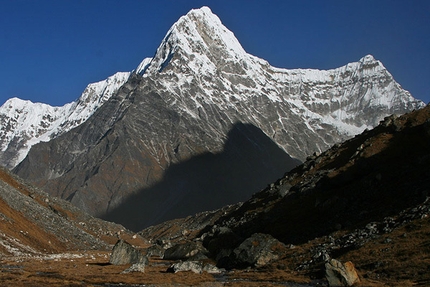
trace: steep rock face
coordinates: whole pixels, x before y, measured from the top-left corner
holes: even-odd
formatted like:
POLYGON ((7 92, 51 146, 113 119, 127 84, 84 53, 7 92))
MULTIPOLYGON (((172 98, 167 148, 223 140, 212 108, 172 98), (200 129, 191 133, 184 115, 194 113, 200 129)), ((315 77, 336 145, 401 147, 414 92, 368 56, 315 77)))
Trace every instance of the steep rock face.
POLYGON ((144 60, 117 93, 104 103, 85 123, 47 143, 36 144, 22 163, 14 169, 17 174, 93 214, 116 221, 136 230, 169 219, 215 208, 244 199, 281 176, 312 152, 325 150, 333 144, 375 125, 388 114, 401 113, 423 106, 422 102, 416 100, 396 82, 380 62, 369 56, 340 68, 326 71, 312 70, 288 70, 271 67, 267 62, 246 53, 234 36, 206 6, 180 18, 168 32, 153 58, 144 60))
POLYGON ((46 142, 70 130, 84 122, 105 102, 109 99, 128 78, 130 74, 129 72, 119 72, 103 81, 88 85, 78 100, 60 107, 53 107, 49 105, 40 103, 34 103, 16 98, 9 99, 0 108, 0 165, 11 169, 24 159, 31 147, 38 142, 46 142))

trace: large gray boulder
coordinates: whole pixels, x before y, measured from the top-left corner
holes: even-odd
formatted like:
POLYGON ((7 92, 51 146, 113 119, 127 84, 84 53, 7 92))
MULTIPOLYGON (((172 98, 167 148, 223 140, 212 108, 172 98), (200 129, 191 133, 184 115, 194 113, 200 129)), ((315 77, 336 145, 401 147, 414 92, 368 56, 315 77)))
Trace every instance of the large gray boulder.
POLYGON ((255 233, 244 241, 229 254, 217 260, 217 266, 230 269, 235 268, 260 267, 264 266, 273 261, 279 259, 286 249, 285 245, 270 235, 269 234, 255 233))
POLYGON ((265 265, 279 258, 282 251, 286 249, 285 245, 270 235, 268 234, 257 233, 254 234, 239 245, 233 252, 235 259, 236 263, 240 266, 240 265, 260 267, 265 265))
POLYGON ((133 264, 137 263, 146 265, 148 261, 147 257, 142 254, 141 252, 125 241, 121 239, 117 242, 113 248, 110 258, 110 263, 114 265, 118 265, 133 264))

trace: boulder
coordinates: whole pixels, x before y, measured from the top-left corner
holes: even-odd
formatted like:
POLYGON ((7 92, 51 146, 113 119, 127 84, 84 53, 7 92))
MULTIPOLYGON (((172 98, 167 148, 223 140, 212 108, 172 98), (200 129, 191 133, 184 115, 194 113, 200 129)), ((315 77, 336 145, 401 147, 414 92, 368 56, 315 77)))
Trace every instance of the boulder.
POLYGON ((115 245, 112 250, 112 251, 109 262, 114 265, 120 265, 140 263, 143 264, 147 264, 148 260, 140 251, 136 249, 130 244, 123 240, 119 240, 115 245))
POLYGON ((147 250, 147 256, 149 257, 153 256, 156 257, 163 258, 165 250, 161 246, 157 245, 151 245, 147 250))
POLYGON ((187 243, 182 243, 175 245, 164 252, 164 256, 163 259, 170 260, 185 260, 193 257, 196 258, 200 258, 199 254, 204 255, 208 253, 208 251, 204 248, 200 242, 185 242, 187 243))
POLYGON ((330 259, 325 265, 326 273, 326 277, 330 286, 351 286, 361 281, 360 280, 354 266, 352 262, 349 261, 343 264, 339 261, 335 259, 330 259))
POLYGON ((204 242, 204 246, 206 246, 211 254, 219 260, 221 258, 229 255, 235 247, 236 247, 244 240, 236 234, 230 229, 226 227, 221 227, 215 226, 212 230, 209 235, 205 238, 204 242))
POLYGON ((218 261, 218 266, 229 268, 245 268, 250 266, 257 267, 263 266, 279 258, 286 249, 285 245, 270 235, 269 234, 255 233, 244 241, 236 248, 233 251, 228 258, 223 258, 223 260, 218 261))
POLYGON ((163 238, 161 239, 157 239, 155 243, 155 245, 161 246, 163 249, 167 249, 173 246, 172 242, 168 239, 163 238))

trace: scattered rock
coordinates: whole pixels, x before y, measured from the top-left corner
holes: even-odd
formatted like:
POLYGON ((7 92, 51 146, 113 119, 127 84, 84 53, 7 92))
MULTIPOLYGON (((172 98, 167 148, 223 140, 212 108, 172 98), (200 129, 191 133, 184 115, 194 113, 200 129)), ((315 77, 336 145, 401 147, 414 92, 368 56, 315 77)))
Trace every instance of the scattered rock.
POLYGON ((215 225, 210 232, 206 234, 203 243, 205 247, 209 250, 210 254, 214 257, 217 262, 221 261, 225 258, 229 257, 235 247, 237 247, 244 239, 233 232, 230 228, 226 227, 220 227, 215 225))
POLYGON ((204 255, 208 253, 208 252, 203 246, 200 242, 185 242, 187 243, 182 243, 175 245, 164 252, 164 256, 163 258, 167 260, 184 260, 197 256, 200 254, 204 255))
POLYGON ((134 272, 140 272, 144 273, 145 271, 145 266, 147 265, 146 261, 145 263, 136 263, 131 266, 120 273, 123 274, 134 272))
POLYGON ((175 263, 168 268, 167 271, 168 272, 174 273, 186 271, 191 271, 197 274, 201 274, 203 271, 203 265, 201 262, 197 261, 183 261, 185 262, 181 262, 175 263))
POLYGON ((112 253, 110 257, 110 263, 114 265, 120 265, 140 263, 146 264, 147 263, 147 259, 141 252, 136 249, 131 245, 125 241, 123 240, 119 240, 115 245, 113 248, 112 253))
POLYGON ((282 252, 286 250, 287 247, 282 243, 268 234, 256 233, 244 241, 238 247, 234 249, 232 253, 228 259, 228 261, 224 259, 222 262, 218 261, 218 266, 230 268, 245 268, 251 266, 260 267, 265 265, 279 258, 282 252))
POLYGON ((166 239, 157 239, 155 243, 156 245, 160 246, 164 249, 167 249, 173 246, 172 242, 170 240, 166 239))
POLYGON ((147 249, 147 256, 149 257, 153 256, 161 258, 163 258, 165 250, 160 246, 156 244, 151 246, 147 249))
POLYGON ((330 259, 325 265, 326 273, 326 277, 330 286, 351 286, 356 283, 360 282, 360 280, 352 262, 349 261, 343 264, 339 261, 335 259, 330 259))
POLYGON ((217 267, 211 264, 203 264, 202 262, 198 261, 183 261, 185 262, 180 262, 172 264, 167 270, 167 272, 175 273, 180 272, 187 271, 191 271, 197 274, 201 274, 202 272, 206 272, 212 274, 218 274, 223 272, 224 270, 217 267))
POLYGON ((211 274, 219 274, 225 271, 225 269, 219 268, 211 264, 205 264, 203 268, 203 272, 204 271, 211 274))

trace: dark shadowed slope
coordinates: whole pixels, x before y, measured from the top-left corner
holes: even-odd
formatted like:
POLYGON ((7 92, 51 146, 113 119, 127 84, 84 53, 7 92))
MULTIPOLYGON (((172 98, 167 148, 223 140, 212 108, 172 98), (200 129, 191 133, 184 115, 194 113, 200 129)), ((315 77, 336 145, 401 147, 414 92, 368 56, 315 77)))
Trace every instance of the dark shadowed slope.
POLYGON ((168 168, 162 180, 153 186, 139 191, 134 195, 130 197, 117 208, 103 217, 104 219, 120 223, 131 229, 136 230, 171 219, 187 216, 203 211, 215 209, 225 205, 245 200, 253 193, 259 191, 269 183, 283 175, 285 171, 294 167, 301 162, 290 157, 259 129, 252 125, 237 123, 229 133, 222 153, 205 153, 178 164, 173 165, 168 168))
POLYGON ((393 216, 405 209, 423 202, 430 191, 430 105, 425 108, 400 117, 390 117, 373 130, 366 131, 352 139, 335 146, 318 156, 311 157, 302 165, 294 169, 269 188, 257 194, 250 200, 246 202, 235 212, 228 215, 217 224, 226 224, 242 236, 246 237, 256 232, 270 233, 284 242, 296 244, 303 243, 313 238, 329 234, 339 228, 351 230, 365 225, 371 221, 380 220, 387 216, 393 216), (239 220, 245 216, 247 220, 239 220))

